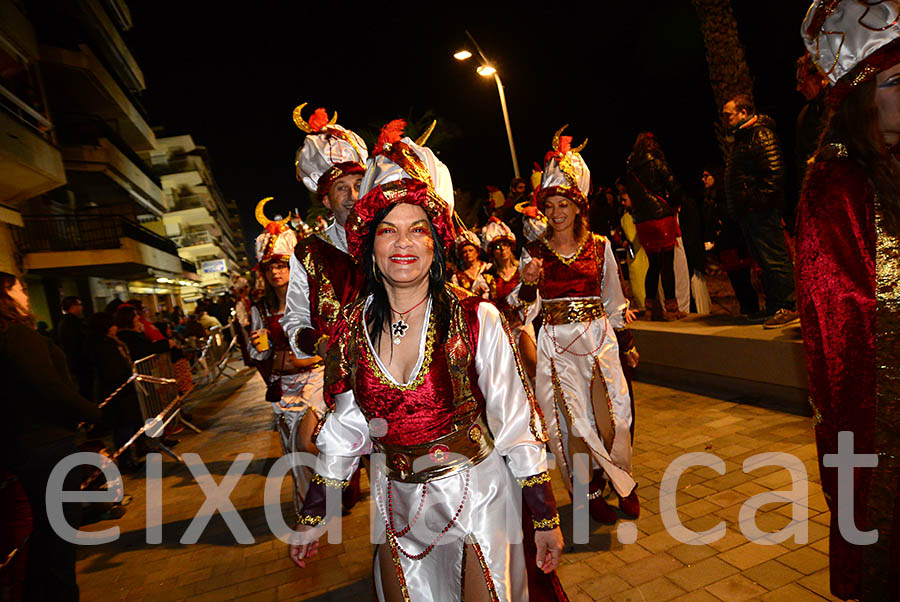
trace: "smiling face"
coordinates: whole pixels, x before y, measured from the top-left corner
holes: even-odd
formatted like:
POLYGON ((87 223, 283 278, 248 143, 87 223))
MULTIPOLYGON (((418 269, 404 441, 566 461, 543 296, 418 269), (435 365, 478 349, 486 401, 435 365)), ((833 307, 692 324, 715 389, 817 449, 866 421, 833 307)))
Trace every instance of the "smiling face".
POLYGON ((427 280, 434 255, 434 242, 429 221, 425 212, 420 206, 402 203, 395 206, 375 228, 374 244, 373 249, 375 264, 383 276, 386 285, 415 285, 427 280))
POLYGON ((343 176, 335 180, 332 184, 327 195, 323 199, 323 203, 327 208, 333 212, 337 224, 343 227, 345 224, 351 210, 358 199, 360 186, 362 175, 356 174, 352 174, 343 176))
POLYGON ((884 138, 885 144, 892 145, 900 143, 900 62, 890 68, 879 73, 876 77, 875 105, 878 118, 878 127, 884 138))
POLYGON ((494 259, 499 262, 505 262, 513 259, 512 245, 507 240, 501 240, 491 245, 492 254, 494 259))
POLYGON ((559 233, 574 231, 576 220, 579 219, 580 211, 575 203, 563 196, 557 195, 553 195, 544 200, 544 212, 554 232, 559 233))

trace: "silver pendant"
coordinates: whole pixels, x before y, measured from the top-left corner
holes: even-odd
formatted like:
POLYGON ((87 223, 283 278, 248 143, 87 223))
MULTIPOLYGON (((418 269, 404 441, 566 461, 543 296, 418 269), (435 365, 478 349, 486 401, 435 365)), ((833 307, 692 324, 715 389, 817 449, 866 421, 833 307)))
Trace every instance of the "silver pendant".
POLYGON ((405 322, 401 316, 397 321, 391 324, 391 333, 394 345, 400 345, 400 339, 404 337, 408 331, 409 325, 405 322))

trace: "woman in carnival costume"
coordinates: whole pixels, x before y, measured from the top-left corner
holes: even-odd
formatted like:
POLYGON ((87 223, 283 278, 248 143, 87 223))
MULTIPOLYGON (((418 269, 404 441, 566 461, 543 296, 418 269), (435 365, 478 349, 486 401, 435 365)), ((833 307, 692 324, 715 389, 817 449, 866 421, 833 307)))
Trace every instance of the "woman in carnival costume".
POLYGON ((319 451, 317 471, 301 515, 300 535, 306 543, 291 546, 291 555, 300 567, 316 552, 324 518, 326 491, 343 487, 363 453, 384 453, 385 463, 372 462, 375 477, 373 496, 380 519, 375 521, 378 546, 373 567, 378 600, 529 600, 525 562, 534 562, 547 573, 557 568, 563 543, 547 467, 542 418, 526 384, 509 328, 494 304, 447 284, 443 253, 454 242, 453 195, 449 172, 430 150, 401 135, 405 121, 386 125, 368 162, 359 199, 347 223, 348 247, 364 262, 368 293, 348 309, 330 350, 326 370, 328 412, 319 427, 316 441, 319 451), (537 557, 526 558, 518 541, 521 525, 517 504, 523 496, 533 519, 537 557))
MULTIPOLYGON (((276 221, 266 218, 264 208, 270 197, 259 202, 256 209, 256 218, 265 230, 256 239, 256 252, 263 289, 262 298, 252 304, 250 315, 250 354, 266 384, 266 401, 271 402, 284 454, 299 452, 316 453, 311 436, 318 419, 324 413, 324 402, 322 397, 323 371, 314 369, 322 365, 321 357, 298 359, 291 350, 289 342, 280 324, 285 308, 287 290, 290 274, 289 262, 297 242, 296 234, 287 225, 291 217, 276 221)), ((294 467, 292 474, 294 481, 293 499, 297 518, 309 485, 309 470, 302 467, 294 467)))
POLYGON ((552 448, 568 486, 572 487, 574 454, 589 453, 594 469, 589 489, 590 513, 598 522, 613 523, 618 519, 615 511, 602 499, 607 479, 618 496, 620 508, 629 517, 638 517, 639 511, 636 484, 631 475, 632 443, 630 429, 633 417, 628 389, 619 358, 619 346, 624 343, 626 356, 636 365, 637 358, 626 323, 627 302, 621 289, 617 263, 609 240, 589 231, 586 222, 590 172, 579 151, 585 147, 571 148, 571 137, 561 136, 562 128, 554 136, 551 151, 547 154, 541 184, 536 193, 536 202, 548 219, 547 230, 539 239, 528 244, 523 251, 520 264, 522 285, 516 296, 524 305, 541 302, 542 327, 538 337, 536 395, 547 421, 552 448))
POLYGON ((477 295, 487 298, 489 292, 489 288, 486 277, 486 273, 492 265, 480 259, 480 242, 478 236, 469 230, 464 230, 455 238, 454 245, 456 255, 462 263, 452 276, 451 282, 477 295))
POLYGON ((522 320, 521 307, 510 303, 510 296, 519 284, 519 263, 515 255, 516 240, 511 228, 497 217, 491 217, 487 224, 482 228, 481 235, 483 247, 493 261, 492 266, 485 275, 489 290, 489 298, 500 310, 513 330, 521 357, 532 384, 534 380, 536 361, 536 340, 534 328, 530 320, 522 320))
POLYGON ((808 171, 798 210, 796 265, 798 308, 803 328, 823 492, 831 512, 830 561, 831 592, 840 599, 900 600, 900 535, 897 531, 900 513, 900 305, 900 121, 900 1, 817 0, 809 10, 800 31, 811 58, 830 83, 824 98, 831 111, 817 154, 808 171), (839 483, 839 469, 822 461, 838 452, 877 455, 877 465, 867 464, 852 471, 852 489, 839 483), (850 507, 858 539, 852 543, 841 520, 850 507), (852 444, 843 439, 852 432, 852 444))

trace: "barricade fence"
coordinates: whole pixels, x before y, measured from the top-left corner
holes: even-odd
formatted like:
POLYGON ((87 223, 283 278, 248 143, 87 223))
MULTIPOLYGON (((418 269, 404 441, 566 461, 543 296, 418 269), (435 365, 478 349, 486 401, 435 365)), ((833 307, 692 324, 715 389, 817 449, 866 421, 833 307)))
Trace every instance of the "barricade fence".
POLYGON ((200 350, 200 354, 194 365, 202 386, 212 385, 221 375, 229 372, 226 376, 230 379, 238 370, 228 365, 231 353, 238 345, 236 330, 239 326, 233 320, 224 326, 211 328, 200 350))

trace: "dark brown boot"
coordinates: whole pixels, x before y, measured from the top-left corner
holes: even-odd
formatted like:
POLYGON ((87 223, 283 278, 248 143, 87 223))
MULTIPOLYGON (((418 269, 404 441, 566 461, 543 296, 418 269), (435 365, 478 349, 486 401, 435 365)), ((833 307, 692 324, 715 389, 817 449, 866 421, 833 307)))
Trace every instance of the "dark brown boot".
POLYGON ((665 299, 665 321, 673 321, 682 319, 686 317, 685 313, 680 311, 678 307, 678 303, 676 299, 665 299))
POLYGON ((640 511, 640 505, 639 500, 636 494, 636 486, 626 498, 619 496, 619 507, 628 518, 635 519, 639 517, 640 511))
POLYGON ((662 321, 665 319, 663 309, 658 300, 657 299, 645 299, 645 319, 656 321, 662 321))

